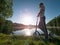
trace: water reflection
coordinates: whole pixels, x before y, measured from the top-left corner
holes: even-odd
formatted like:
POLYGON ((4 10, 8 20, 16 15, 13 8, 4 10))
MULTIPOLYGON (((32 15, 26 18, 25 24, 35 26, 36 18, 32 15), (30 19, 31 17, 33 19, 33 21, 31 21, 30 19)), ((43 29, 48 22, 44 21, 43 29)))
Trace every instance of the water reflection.
MULTIPOLYGON (((14 35, 19 35, 28 36, 32 36, 35 31, 35 28, 31 29, 26 29, 15 31, 13 31, 14 35)), ((40 34, 43 34, 44 32, 42 30, 38 29, 36 30, 39 31, 40 34)))

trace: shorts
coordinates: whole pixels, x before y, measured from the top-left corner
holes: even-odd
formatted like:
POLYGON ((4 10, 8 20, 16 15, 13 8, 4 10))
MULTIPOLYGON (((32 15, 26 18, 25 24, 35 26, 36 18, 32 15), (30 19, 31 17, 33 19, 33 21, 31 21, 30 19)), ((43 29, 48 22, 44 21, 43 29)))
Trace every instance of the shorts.
POLYGON ((46 30, 45 18, 45 16, 41 17, 40 16, 40 21, 38 27, 42 30, 46 30))

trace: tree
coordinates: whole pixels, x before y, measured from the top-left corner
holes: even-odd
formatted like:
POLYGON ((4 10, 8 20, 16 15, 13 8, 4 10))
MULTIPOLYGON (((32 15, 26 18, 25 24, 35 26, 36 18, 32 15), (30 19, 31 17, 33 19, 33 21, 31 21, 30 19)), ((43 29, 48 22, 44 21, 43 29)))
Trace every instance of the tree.
POLYGON ((13 24, 10 20, 6 20, 5 23, 2 33, 8 34, 12 33, 13 25, 13 24))
POLYGON ((7 18, 11 17, 13 13, 13 9, 12 11, 13 7, 12 8, 13 4, 13 0, 0 0, 0 17, 2 17, 6 19, 7 18))
POLYGON ((11 28, 10 25, 11 26, 13 26, 9 24, 12 24, 11 21, 6 21, 6 19, 12 17, 13 13, 13 0, 0 0, 0 34, 2 32, 7 33, 5 32, 3 31, 6 31, 6 30, 3 29, 7 29, 7 31, 8 32, 10 30, 11 32, 11 28), (8 23, 9 22, 11 23, 8 23), (8 26, 7 27, 7 25, 8 25, 8 26), (5 28, 5 26, 6 26, 6 27, 5 28), (9 28, 10 27, 10 28, 10 29, 9 28))
POLYGON ((1 33, 4 27, 5 23, 5 19, 1 17, 0 18, 0 33, 1 33))

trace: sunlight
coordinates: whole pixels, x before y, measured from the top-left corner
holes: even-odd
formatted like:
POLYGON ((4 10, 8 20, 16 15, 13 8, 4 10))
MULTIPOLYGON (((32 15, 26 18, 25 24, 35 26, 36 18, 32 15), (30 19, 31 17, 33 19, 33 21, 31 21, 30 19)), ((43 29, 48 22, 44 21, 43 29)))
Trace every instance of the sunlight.
POLYGON ((31 36, 31 31, 28 29, 26 29, 25 32, 25 36, 31 36))
POLYGON ((33 19, 34 21, 33 14, 32 13, 26 10, 25 9, 24 14, 22 11, 21 15, 23 16, 20 17, 22 25, 23 24, 28 25, 34 23, 33 19))
POLYGON ((27 25, 32 24, 32 19, 34 19, 30 16, 24 16, 23 20, 23 24, 27 25))

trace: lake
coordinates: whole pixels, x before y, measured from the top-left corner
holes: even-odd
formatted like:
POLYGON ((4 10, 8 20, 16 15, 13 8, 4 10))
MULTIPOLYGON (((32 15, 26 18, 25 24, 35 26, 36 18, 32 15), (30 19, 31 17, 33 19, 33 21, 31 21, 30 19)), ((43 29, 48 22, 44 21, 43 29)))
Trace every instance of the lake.
MULTIPOLYGON (((13 32, 14 35, 19 35, 28 36, 32 36, 35 31, 35 28, 31 29, 26 29, 14 31, 13 32)), ((44 32, 40 29, 38 27, 37 31, 41 34, 44 34, 44 32)), ((49 31, 48 32, 49 34, 49 31)))

